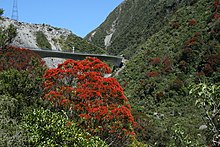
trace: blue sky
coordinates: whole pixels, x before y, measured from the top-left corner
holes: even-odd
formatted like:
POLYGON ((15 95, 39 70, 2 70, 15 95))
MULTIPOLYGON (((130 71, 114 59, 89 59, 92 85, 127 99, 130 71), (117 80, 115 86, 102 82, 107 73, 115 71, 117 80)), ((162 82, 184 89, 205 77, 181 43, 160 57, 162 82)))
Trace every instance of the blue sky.
MULTIPOLYGON (((70 30, 75 34, 81 37, 83 37, 101 24, 106 18, 110 12, 114 10, 123 0, 17 0, 18 6, 18 13, 19 21, 31 23, 35 23, 40 24, 45 23, 57 27, 66 28, 70 30)), ((3 16, 11 18, 13 4, 13 0, 0 0, 0 8, 3 8, 5 11, 3 16)))

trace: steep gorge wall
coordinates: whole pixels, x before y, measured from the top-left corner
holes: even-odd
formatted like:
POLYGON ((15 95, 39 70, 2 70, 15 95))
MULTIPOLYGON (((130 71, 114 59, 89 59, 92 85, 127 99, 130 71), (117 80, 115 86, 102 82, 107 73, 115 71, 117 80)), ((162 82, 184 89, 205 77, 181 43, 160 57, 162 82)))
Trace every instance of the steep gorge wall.
POLYGON ((126 0, 120 4, 117 8, 115 8, 101 25, 86 36, 85 39, 86 39, 96 45, 107 49, 108 53, 114 54, 116 55, 120 54, 124 54, 128 58, 134 55, 137 51, 137 46, 145 41, 152 35, 157 32, 163 27, 166 22, 168 22, 172 14, 179 8, 183 6, 189 5, 189 6, 194 4, 196 0, 126 0))

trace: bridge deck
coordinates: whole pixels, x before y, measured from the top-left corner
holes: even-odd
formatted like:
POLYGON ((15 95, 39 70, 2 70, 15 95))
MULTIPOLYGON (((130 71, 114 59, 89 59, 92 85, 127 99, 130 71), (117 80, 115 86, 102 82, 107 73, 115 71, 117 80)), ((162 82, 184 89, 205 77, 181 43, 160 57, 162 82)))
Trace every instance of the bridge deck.
POLYGON ((29 49, 35 52, 41 56, 43 58, 50 57, 54 57, 67 59, 82 60, 89 56, 90 57, 96 57, 101 60, 103 61, 107 61, 112 63, 116 66, 118 67, 121 66, 122 62, 122 57, 108 55, 102 54, 95 54, 79 53, 73 53, 67 52, 55 51, 47 50, 33 49, 29 49))

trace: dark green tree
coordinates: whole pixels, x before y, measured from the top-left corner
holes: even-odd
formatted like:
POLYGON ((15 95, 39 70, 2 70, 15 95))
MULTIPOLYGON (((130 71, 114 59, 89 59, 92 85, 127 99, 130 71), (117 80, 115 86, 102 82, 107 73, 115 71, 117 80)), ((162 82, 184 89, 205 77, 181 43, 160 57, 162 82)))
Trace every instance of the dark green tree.
POLYGON ((11 23, 8 28, 0 27, 0 48, 5 49, 7 45, 8 46, 11 42, 12 43, 17 34, 16 26, 15 28, 11 23))
POLYGON ((0 16, 2 16, 4 12, 4 10, 2 9, 0 9, 0 16))
MULTIPOLYGON (((16 27, 14 27, 11 23, 8 28, 2 27, 1 25, 0 30, 0 48, 4 49, 7 46, 11 43, 12 43, 13 39, 16 37, 17 33, 16 27)), ((2 19, 1 16, 3 15, 4 11, 3 9, 0 9, 0 19, 2 19)))

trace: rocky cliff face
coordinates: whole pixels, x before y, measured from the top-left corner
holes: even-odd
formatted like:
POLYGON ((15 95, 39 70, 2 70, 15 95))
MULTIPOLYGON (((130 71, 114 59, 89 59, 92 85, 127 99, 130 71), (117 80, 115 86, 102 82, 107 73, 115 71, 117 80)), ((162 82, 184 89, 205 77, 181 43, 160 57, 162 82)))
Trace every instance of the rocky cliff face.
POLYGON ((49 25, 43 24, 32 24, 21 22, 16 21, 8 18, 2 18, 4 19, 0 20, 0 23, 2 27, 7 27, 11 24, 13 24, 17 29, 17 33, 18 33, 13 43, 11 44, 18 46, 33 48, 41 48, 37 42, 37 32, 43 32, 43 33, 51 46, 51 49, 54 50, 62 50, 61 47, 60 43, 55 40, 59 40, 61 37, 67 38, 72 32, 69 30, 60 28, 56 28, 49 25))
MULTIPOLYGON (((101 48, 89 43, 89 42, 82 38, 77 36, 74 34, 69 30, 62 28, 58 28, 45 24, 33 24, 21 22, 2 17, 2 19, 0 19, 0 27, 4 29, 5 28, 6 28, 11 24, 16 27, 17 31, 17 35, 13 41, 11 45, 13 45, 26 48, 37 48, 51 50, 55 50, 69 52, 94 53, 92 54, 103 54, 107 52, 101 48)), ((62 63, 65 59, 51 58, 44 58, 48 67, 51 68, 56 67, 58 63, 62 63)))

